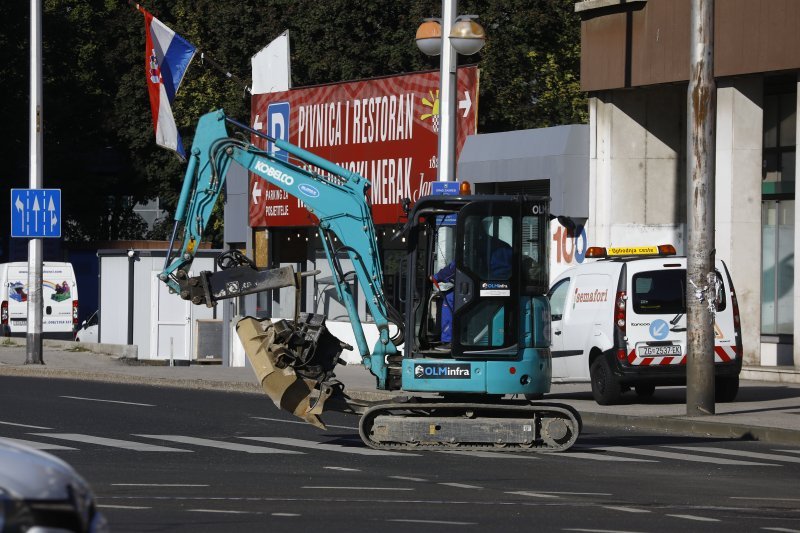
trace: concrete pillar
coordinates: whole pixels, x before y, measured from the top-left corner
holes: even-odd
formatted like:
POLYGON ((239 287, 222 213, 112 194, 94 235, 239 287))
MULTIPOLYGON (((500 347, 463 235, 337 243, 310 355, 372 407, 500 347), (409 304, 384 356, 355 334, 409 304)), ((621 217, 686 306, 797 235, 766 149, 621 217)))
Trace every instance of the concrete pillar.
POLYGON ((716 187, 716 241, 717 258, 724 260, 729 267, 736 291, 741 317, 744 364, 760 365, 761 309, 761 191, 763 116, 763 87, 761 78, 741 78, 719 82, 717 101, 716 187))

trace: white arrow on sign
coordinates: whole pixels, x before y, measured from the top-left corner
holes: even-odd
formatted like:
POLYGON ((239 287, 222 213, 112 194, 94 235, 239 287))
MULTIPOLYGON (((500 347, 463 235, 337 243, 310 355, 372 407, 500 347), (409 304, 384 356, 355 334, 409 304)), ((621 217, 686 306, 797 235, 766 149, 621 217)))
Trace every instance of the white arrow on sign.
POLYGON ((253 127, 255 130, 260 131, 262 130, 263 124, 260 120, 260 115, 257 114, 254 120, 253 127))
POLYGON ((50 231, 53 231, 58 220, 57 216, 55 214, 55 205, 53 200, 53 196, 50 196, 48 208, 50 215, 50 231))
POLYGON ((464 108, 463 117, 466 118, 472 106, 471 97, 468 91, 464 91, 465 98, 464 100, 460 100, 458 105, 459 109, 464 108))
POLYGON ((259 181, 255 181, 252 193, 252 196, 253 204, 257 204, 258 202, 257 198, 260 198, 261 194, 261 190, 259 187, 259 181))
POLYGON ((40 210, 40 208, 38 200, 38 196, 34 196, 34 201, 32 209, 34 211, 35 227, 38 234, 38 224, 39 220, 38 213, 40 210))
POLYGON ((20 214, 20 216, 22 216, 25 206, 21 200, 20 201, 20 196, 19 194, 16 198, 15 207, 18 211, 20 214))

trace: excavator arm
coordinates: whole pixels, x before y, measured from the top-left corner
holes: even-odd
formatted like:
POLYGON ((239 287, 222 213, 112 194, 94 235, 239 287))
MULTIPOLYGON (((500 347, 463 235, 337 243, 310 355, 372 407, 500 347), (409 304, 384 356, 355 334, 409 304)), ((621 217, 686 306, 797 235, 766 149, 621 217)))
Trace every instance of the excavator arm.
MULTIPOLYGON (((222 109, 202 116, 198 123, 174 220, 175 224, 166 260, 160 279, 183 298, 198 304, 214 305, 218 300, 301 283, 300 276, 294 274, 291 268, 259 269, 247 258, 234 252, 218 258, 219 271, 190 276, 190 268, 231 164, 235 162, 253 174, 303 202, 310 213, 317 218, 323 248, 331 267, 338 296, 346 307, 363 364, 376 376, 379 389, 387 389, 387 361, 399 355, 396 345, 402 342, 403 329, 400 315, 388 305, 383 292, 383 277, 375 230, 366 197, 371 184, 365 178, 288 142, 273 138, 225 116, 222 109), (356 280, 366 297, 366 303, 379 331, 379 339, 370 352, 352 291, 338 260, 342 252, 351 260, 356 280), (249 134, 263 138, 290 156, 284 159, 250 143, 249 134), (398 328, 393 338, 390 334, 390 322, 398 328), (239 137, 232 136, 228 128, 238 130, 239 137)), ((266 369, 261 381, 276 373, 286 375, 285 389, 297 386, 293 379, 303 380, 309 389, 319 388, 338 358, 344 345, 335 340, 320 348, 316 344, 327 337, 319 328, 325 317, 299 313, 295 322, 283 321, 275 331, 266 331, 270 326, 239 323, 240 338, 245 325, 250 339, 259 338, 259 343, 248 355, 259 347, 271 352, 271 368, 266 369), (286 350, 304 354, 289 376, 286 350), (264 335, 274 335, 265 348, 264 335), (316 352, 325 352, 324 362, 316 352)), ((279 404, 286 403, 286 389, 269 395, 279 404)), ((309 412, 316 406, 308 405, 309 412)))

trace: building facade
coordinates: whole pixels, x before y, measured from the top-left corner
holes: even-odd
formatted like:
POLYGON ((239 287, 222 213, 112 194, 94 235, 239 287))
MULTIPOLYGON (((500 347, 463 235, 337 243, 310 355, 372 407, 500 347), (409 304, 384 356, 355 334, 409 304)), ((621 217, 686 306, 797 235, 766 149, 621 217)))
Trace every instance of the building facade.
MULTIPOLYGON (((793 319, 799 293, 793 290, 800 273, 794 267, 794 251, 800 242, 794 228, 798 88, 800 59, 800 2, 789 0, 723 0, 715 3, 714 72, 717 86, 715 203, 716 253, 730 268, 740 305, 745 364, 800 366, 800 325, 793 319)), ((689 75, 690 0, 585 0, 574 5, 581 18, 581 82, 590 99, 590 204, 587 231, 598 246, 674 243, 681 253, 686 242, 687 170, 687 91, 689 75)))

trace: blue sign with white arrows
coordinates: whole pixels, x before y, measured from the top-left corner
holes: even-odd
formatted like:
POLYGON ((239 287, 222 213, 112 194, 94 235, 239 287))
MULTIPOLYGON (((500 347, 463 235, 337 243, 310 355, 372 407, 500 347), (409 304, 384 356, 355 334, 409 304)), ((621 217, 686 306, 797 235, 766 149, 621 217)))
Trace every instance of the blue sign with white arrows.
POLYGON ((61 238, 61 189, 11 189, 11 237, 28 238, 61 238))

